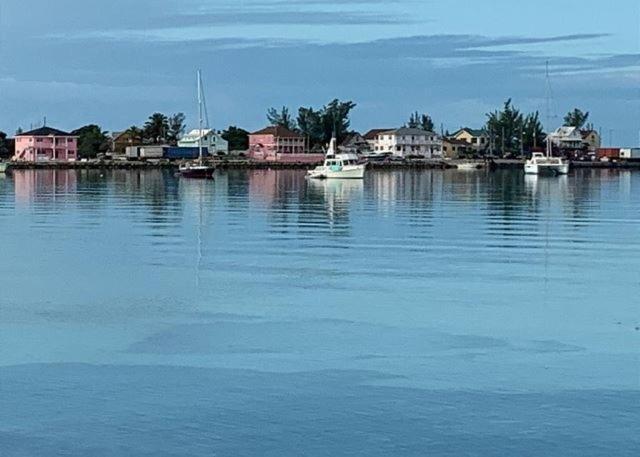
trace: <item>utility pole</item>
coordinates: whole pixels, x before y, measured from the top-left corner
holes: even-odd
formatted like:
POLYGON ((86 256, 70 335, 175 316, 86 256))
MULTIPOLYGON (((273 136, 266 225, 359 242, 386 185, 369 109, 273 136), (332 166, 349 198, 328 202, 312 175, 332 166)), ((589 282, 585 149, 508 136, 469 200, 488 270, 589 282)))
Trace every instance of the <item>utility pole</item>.
POLYGON ((502 127, 501 144, 501 154, 504 158, 505 152, 505 129, 506 128, 502 127))

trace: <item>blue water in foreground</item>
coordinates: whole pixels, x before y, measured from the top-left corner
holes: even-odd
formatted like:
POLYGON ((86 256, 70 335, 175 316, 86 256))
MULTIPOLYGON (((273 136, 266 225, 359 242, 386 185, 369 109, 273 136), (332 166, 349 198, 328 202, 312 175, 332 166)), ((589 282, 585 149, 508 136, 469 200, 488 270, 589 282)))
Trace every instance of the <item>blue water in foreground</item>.
POLYGON ((526 178, 519 172, 404 171, 371 173, 364 182, 307 182, 298 171, 233 171, 218 173, 215 182, 181 181, 161 171, 129 172, 20 171, 0 179, 0 456, 536 456, 640 456, 640 172, 577 169, 569 178, 526 178))

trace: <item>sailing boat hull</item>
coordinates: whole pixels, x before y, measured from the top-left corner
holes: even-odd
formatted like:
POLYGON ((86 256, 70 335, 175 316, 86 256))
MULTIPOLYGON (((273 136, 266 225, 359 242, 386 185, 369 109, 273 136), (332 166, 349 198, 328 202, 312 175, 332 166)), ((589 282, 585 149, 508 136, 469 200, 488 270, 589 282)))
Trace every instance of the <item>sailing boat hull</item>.
POLYGON ((181 168, 179 172, 180 176, 184 178, 195 179, 213 179, 215 169, 212 167, 208 167, 204 166, 202 167, 187 167, 181 168))

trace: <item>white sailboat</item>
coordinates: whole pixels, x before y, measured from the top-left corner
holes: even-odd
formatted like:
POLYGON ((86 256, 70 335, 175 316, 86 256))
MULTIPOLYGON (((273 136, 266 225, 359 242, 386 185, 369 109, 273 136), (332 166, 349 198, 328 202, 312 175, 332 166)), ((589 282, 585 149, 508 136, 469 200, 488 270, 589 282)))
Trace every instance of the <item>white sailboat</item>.
POLYGON ((547 173, 557 175, 568 175, 570 166, 568 161, 566 161, 559 157, 553 157, 551 139, 547 137, 547 150, 546 155, 539 152, 534 152, 531 158, 525 162, 525 173, 533 175, 543 174, 547 173))
POLYGON ((190 162, 180 165, 179 172, 182 177, 200 179, 209 179, 213 178, 215 167, 204 164, 204 159, 202 139, 204 131, 203 124, 203 117, 204 97, 201 72, 199 69, 197 75, 198 106, 199 120, 199 132, 198 145, 199 151, 198 160, 195 162, 190 162))
MULTIPOLYGON (((532 175, 544 174, 565 175, 569 173, 570 166, 569 162, 559 157, 554 157, 551 138, 547 135, 546 154, 538 152, 534 152, 529 160, 526 161, 524 166, 525 174, 532 175)), ((549 62, 546 63, 547 109, 547 128, 550 124, 551 114, 551 100, 552 96, 551 83, 549 68, 549 62)))
POLYGON ((335 135, 331 139, 323 165, 309 171, 307 177, 314 179, 363 179, 366 168, 366 164, 360 164, 356 154, 341 154, 337 153, 337 141, 335 135))

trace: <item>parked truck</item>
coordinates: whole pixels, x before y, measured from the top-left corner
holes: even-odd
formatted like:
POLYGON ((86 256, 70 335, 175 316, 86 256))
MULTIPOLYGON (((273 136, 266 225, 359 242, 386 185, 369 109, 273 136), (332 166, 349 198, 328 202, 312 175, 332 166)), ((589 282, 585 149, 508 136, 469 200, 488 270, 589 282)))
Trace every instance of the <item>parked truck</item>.
MULTIPOLYGON (((195 159, 199 157, 199 147, 170 147, 165 149, 164 158, 171 160, 190 160, 195 159)), ((208 148, 203 147, 203 156, 208 156, 208 148)))
POLYGON ((140 149, 142 149, 138 146, 127 146, 125 150, 125 156, 127 160, 138 160, 140 157, 140 149))
POLYGON ((160 159, 164 158, 165 150, 169 147, 160 145, 159 146, 153 145, 155 146, 144 146, 140 148, 140 158, 145 160, 152 159, 160 159))
POLYGON ((620 158, 624 160, 640 160, 640 148, 624 148, 620 149, 620 158))
POLYGON ((596 153, 596 159, 600 161, 609 160, 618 160, 620 157, 620 152, 621 152, 620 148, 599 148, 596 153))

